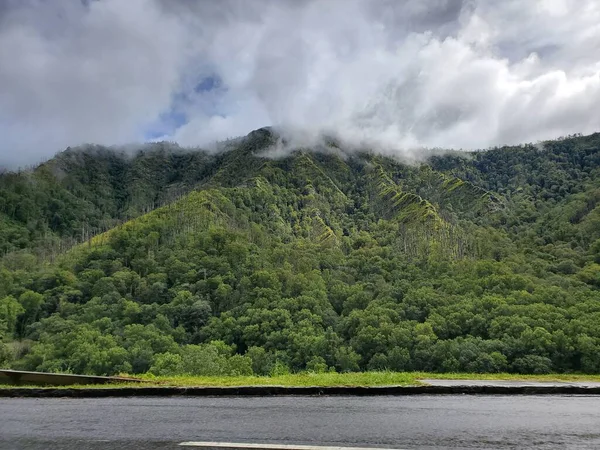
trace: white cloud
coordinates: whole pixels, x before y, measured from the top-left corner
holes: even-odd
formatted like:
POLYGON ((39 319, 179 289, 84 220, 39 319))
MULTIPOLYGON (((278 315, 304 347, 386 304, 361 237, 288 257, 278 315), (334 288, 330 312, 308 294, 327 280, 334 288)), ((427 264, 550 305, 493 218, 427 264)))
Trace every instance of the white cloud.
POLYGON ((140 138, 140 130, 169 104, 172 92, 177 88, 183 61, 180 49, 187 37, 179 22, 167 16, 151 2, 140 0, 115 0, 91 1, 88 8, 70 0, 36 1, 25 0, 4 11, 0 26, 0 163, 17 164, 36 162, 68 146, 89 142, 108 144, 123 143, 140 138))
POLYGON ((88 142, 116 144, 143 139, 144 128, 172 109, 185 113, 189 121, 168 137, 186 145, 200 145, 246 133, 260 126, 279 125, 298 134, 333 133, 353 143, 366 141, 393 152, 422 146, 477 148, 597 131, 600 115, 600 4, 594 0, 533 0, 529 1, 457 0, 253 0, 127 0, 95 0, 87 7, 68 0, 46 1, 10 1, 0 13, 0 163, 12 164, 36 161, 70 145, 88 142), (220 78, 220 86, 212 92, 194 92, 195 85, 207 75, 220 78))

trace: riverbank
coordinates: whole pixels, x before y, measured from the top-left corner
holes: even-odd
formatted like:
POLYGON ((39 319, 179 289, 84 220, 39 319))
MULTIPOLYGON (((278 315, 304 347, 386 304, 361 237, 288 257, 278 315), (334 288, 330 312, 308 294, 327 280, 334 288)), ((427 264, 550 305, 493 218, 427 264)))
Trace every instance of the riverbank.
MULTIPOLYGON (((136 381, 140 380, 144 387, 239 387, 266 386, 297 387, 349 387, 416 386, 425 385, 424 380, 453 380, 516 381, 546 383, 558 382, 569 383, 600 382, 600 375, 572 374, 561 374, 527 375, 502 373, 498 374, 450 373, 402 372, 323 373, 315 373, 305 372, 301 373, 264 377, 260 376, 229 376, 221 377, 181 376, 169 377, 146 375, 136 376, 136 381)), ((60 386, 56 388, 95 389, 102 389, 131 386, 124 378, 118 382, 102 384, 85 384, 60 386)), ((21 385, 20 388, 38 388, 44 386, 38 385, 21 385)), ((16 386, 9 384, 0 384, 0 388, 15 388, 16 386)), ((123 373, 121 377, 131 376, 123 373)))
POLYGON ((0 397, 99 397, 122 396, 176 396, 181 395, 202 396, 341 395, 402 395, 437 394, 600 394, 600 376, 595 375, 561 374, 535 375, 500 374, 439 374, 418 372, 406 373, 382 372, 360 373, 303 373, 266 377, 194 377, 190 376, 170 377, 156 377, 145 375, 138 378, 136 383, 121 381, 108 384, 51 386, 21 385, 0 385, 0 397))
POLYGON ((247 376, 231 377, 205 377, 189 376, 167 377, 156 377, 145 375, 139 376, 145 383, 158 386, 166 386, 189 387, 195 386, 214 387, 259 386, 274 386, 297 387, 313 386, 320 387, 357 387, 406 386, 415 386, 424 385, 423 380, 460 380, 521 381, 545 383, 552 382, 574 382, 578 383, 593 382, 600 382, 600 375, 570 374, 547 374, 543 375, 499 374, 448 373, 406 372, 371 372, 349 373, 315 373, 305 372, 303 373, 291 374, 267 377, 247 376))

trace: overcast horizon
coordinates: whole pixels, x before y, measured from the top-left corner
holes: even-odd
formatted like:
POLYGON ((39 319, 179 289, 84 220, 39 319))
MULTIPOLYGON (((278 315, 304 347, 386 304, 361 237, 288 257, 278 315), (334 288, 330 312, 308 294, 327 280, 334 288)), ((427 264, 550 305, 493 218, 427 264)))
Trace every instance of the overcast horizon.
POLYGON ((0 166, 12 168, 41 162, 67 147, 88 143, 116 145, 159 140, 175 141, 184 146, 200 146, 242 135, 264 126, 278 126, 302 143, 326 132, 355 145, 365 143, 386 152, 413 152, 422 147, 473 149, 540 141, 578 133, 587 134, 600 131, 600 2, 593 0, 543 0, 495 2, 491 0, 249 0, 127 0, 2 0, 0 10, 0 166))

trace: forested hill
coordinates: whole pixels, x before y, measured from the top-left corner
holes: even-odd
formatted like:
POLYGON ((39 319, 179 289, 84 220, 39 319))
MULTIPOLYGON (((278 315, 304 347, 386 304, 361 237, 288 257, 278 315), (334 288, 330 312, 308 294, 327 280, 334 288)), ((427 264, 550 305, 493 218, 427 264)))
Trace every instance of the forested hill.
POLYGON ((433 153, 423 162, 409 164, 370 152, 348 152, 333 143, 318 149, 298 149, 276 160, 265 157, 278 139, 270 129, 260 129, 214 153, 184 150, 169 144, 151 144, 130 155, 100 147, 69 150, 31 171, 0 174, 0 249, 3 255, 0 277, 0 365, 22 369, 101 374, 150 372, 158 374, 264 374, 306 370, 409 370, 544 373, 549 371, 600 373, 600 134, 478 152, 433 153))
POLYGON ((97 146, 69 149, 31 171, 0 174, 0 252, 4 254, 23 248, 44 250, 46 254, 59 252, 65 248, 111 228, 129 218, 135 217, 172 201, 191 190, 195 185, 210 173, 214 159, 204 152, 185 152, 175 145, 160 143, 147 145, 133 153, 97 146))

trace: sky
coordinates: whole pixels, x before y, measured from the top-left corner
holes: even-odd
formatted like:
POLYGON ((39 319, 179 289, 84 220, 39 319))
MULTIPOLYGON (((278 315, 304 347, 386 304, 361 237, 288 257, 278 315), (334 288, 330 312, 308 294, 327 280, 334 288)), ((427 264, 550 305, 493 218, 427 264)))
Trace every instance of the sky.
POLYGON ((0 0, 0 166, 12 168, 38 163, 69 147, 89 143, 116 145, 155 140, 177 141, 181 146, 204 146, 266 126, 275 126, 301 143, 325 133, 355 145, 367 145, 389 152, 401 153, 425 147, 471 149, 538 141, 573 134, 600 131, 600 1, 592 0, 41 0, 0 0))

